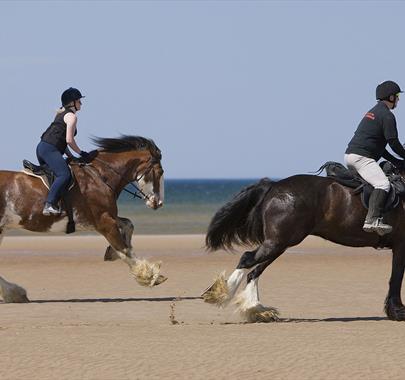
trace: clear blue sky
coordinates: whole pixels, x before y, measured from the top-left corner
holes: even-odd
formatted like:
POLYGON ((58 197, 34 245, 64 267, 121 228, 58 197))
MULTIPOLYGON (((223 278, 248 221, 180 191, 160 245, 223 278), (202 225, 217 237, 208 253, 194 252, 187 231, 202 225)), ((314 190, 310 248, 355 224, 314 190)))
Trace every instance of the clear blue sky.
MULTIPOLYGON (((377 1, 281 1, 101 1, 54 1, 1 1, 0 6, 0 49, 1 168, 18 170, 22 158, 35 159, 35 148, 41 134, 54 117, 54 111, 59 105, 60 93, 69 86, 77 87, 87 96, 79 118, 77 141, 82 149, 91 150, 90 136, 116 137, 119 133, 141 135, 153 138, 163 153, 163 164, 168 178, 227 178, 280 177, 314 170, 327 160, 342 161, 345 148, 363 114, 374 105, 375 84, 387 79, 395 80, 405 88, 405 2, 377 1)), ((405 95, 396 112, 401 142, 405 142, 405 95)))

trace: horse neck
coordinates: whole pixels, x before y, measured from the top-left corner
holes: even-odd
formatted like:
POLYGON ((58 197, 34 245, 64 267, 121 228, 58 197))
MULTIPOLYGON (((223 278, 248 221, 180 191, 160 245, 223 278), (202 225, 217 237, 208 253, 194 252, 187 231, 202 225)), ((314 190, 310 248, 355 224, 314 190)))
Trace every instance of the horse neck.
POLYGON ((143 151, 138 152, 134 151, 115 153, 105 152, 101 151, 98 155, 93 164, 97 169, 102 177, 106 179, 109 186, 118 194, 119 194, 128 183, 135 179, 136 174, 143 169, 143 165, 149 161, 151 153, 143 151))

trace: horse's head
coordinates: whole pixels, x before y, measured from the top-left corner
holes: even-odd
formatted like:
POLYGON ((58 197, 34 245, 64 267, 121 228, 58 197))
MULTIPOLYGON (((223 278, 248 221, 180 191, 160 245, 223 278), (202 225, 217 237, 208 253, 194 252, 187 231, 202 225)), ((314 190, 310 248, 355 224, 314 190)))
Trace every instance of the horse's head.
POLYGON ((137 178, 134 180, 136 181, 147 206, 154 209, 158 209, 159 207, 163 206, 164 198, 164 179, 163 174, 164 172, 161 163, 160 158, 152 156, 146 163, 146 167, 143 172, 137 174, 137 178))
POLYGON ((164 197, 164 190, 163 169, 161 163, 161 152, 153 141, 139 136, 131 136, 123 135, 119 138, 94 138, 93 141, 101 148, 100 153, 104 151, 103 157, 95 158, 100 162, 104 162, 103 172, 108 176, 114 173, 122 175, 118 186, 120 192, 127 184, 131 183, 136 187, 138 194, 144 199, 147 206, 156 210, 163 205, 164 197))

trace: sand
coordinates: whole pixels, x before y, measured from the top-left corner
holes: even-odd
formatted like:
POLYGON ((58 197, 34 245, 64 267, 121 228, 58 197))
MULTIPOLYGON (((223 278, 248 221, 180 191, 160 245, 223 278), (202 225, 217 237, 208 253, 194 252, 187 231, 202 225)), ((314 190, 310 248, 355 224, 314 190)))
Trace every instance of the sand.
POLYGON ((280 308, 282 322, 269 324, 244 324, 232 307, 222 310, 203 303, 199 296, 217 274, 225 268, 229 274, 238 262, 239 254, 217 253, 206 254, 203 249, 203 236, 196 235, 172 236, 135 236, 134 243, 137 255, 163 262, 162 271, 170 279, 154 289, 140 287, 130 275, 127 266, 121 262, 103 262, 106 243, 102 237, 84 236, 52 237, 5 237, 0 249, 0 275, 25 287, 32 302, 28 304, 0 304, 0 379, 226 379, 405 379, 405 323, 388 321, 382 311, 390 270, 390 252, 342 247, 312 237, 287 252, 265 271, 259 283, 262 303, 280 308))

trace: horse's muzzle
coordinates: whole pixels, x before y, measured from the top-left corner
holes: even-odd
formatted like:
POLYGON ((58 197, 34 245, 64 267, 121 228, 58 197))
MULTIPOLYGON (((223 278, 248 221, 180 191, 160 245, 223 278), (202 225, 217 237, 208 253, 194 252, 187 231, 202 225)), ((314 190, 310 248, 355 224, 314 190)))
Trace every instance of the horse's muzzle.
POLYGON ((147 199, 146 204, 149 207, 155 210, 163 206, 163 201, 161 201, 159 197, 155 195, 152 195, 147 199))

